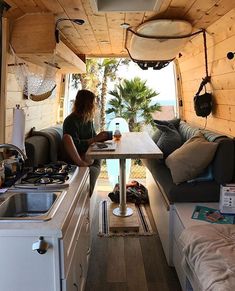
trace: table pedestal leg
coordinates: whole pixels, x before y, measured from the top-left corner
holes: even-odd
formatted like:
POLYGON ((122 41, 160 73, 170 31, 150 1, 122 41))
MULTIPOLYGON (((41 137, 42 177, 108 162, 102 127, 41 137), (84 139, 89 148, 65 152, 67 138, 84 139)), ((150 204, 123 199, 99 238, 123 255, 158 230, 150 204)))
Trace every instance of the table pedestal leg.
POLYGON ((132 209, 127 207, 126 200, 126 161, 125 159, 121 159, 119 160, 120 174, 120 178, 119 176, 120 182, 119 180, 120 188, 120 202, 119 207, 114 209, 113 212, 114 215, 124 217, 130 216, 133 214, 133 210, 132 209))

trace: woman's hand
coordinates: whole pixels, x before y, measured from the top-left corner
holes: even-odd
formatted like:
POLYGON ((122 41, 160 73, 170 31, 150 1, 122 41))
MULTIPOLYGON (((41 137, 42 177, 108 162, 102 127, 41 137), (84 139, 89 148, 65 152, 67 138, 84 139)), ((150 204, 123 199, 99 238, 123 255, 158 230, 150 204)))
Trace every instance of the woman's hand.
POLYGON ((109 139, 108 136, 108 132, 107 131, 103 131, 101 132, 96 136, 95 136, 94 140, 95 138, 95 142, 101 142, 105 141, 109 139))

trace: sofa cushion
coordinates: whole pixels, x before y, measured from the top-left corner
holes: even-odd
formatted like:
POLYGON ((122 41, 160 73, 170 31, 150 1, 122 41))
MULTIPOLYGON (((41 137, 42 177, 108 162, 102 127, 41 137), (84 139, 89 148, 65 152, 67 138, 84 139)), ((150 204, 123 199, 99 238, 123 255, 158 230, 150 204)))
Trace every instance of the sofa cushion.
POLYGON ((189 183, 195 182, 206 181, 210 181, 214 179, 212 169, 212 165, 210 164, 203 172, 196 177, 192 179, 187 181, 189 183))
POLYGON ((199 133, 194 136, 186 142, 185 142, 183 146, 176 150, 170 155, 167 157, 166 162, 167 167, 170 169, 173 180, 176 185, 183 182, 194 178, 204 171, 211 161, 212 161, 217 148, 218 144, 213 142, 209 142, 204 138, 203 134, 199 132, 199 133))
POLYGON ((157 142, 157 145, 161 150, 163 152, 164 158, 166 157, 182 145, 182 142, 181 137, 179 133, 172 123, 167 124, 169 125, 156 125, 159 130, 161 130, 162 133, 160 137, 157 142))
MULTIPOLYGON (((213 160, 212 167, 213 176, 216 182, 221 184, 225 183, 229 183, 233 179, 234 163, 235 154, 234 149, 234 143, 232 139, 224 135, 219 134, 215 132, 207 130, 201 130, 205 138, 209 141, 218 143, 218 147, 213 160)), ((181 121, 178 130, 182 138, 183 142, 187 140, 200 131, 198 128, 194 127, 183 121, 181 121)))
POLYGON ((155 181, 160 187, 167 197, 167 198, 171 204, 177 202, 215 202, 219 201, 220 193, 220 185, 214 181, 193 182, 191 183, 184 182, 177 185, 173 182, 172 177, 170 171, 166 166, 163 160, 147 159, 149 160, 142 160, 151 173, 155 181))
POLYGON ((60 156, 61 143, 63 134, 62 127, 62 126, 57 125, 59 126, 50 127, 39 131, 33 130, 32 132, 32 136, 43 136, 47 138, 49 142, 50 147, 49 152, 50 161, 52 162, 56 162, 59 160, 60 156))
POLYGON ((31 167, 37 167, 38 165, 47 164, 50 162, 49 151, 50 147, 49 142, 47 138, 43 136, 31 136, 26 139, 25 144, 27 158, 26 162, 26 166, 31 167))
POLYGON ((157 129, 156 130, 152 136, 152 139, 155 143, 156 145, 161 136, 162 132, 161 130, 157 129))
MULTIPOLYGON (((164 125, 169 126, 169 124, 173 124, 173 125, 177 130, 178 128, 180 123, 180 119, 179 118, 175 118, 171 120, 154 120, 155 124, 158 125, 164 125)), ((152 136, 153 141, 157 144, 157 143, 161 136, 162 132, 162 130, 159 130, 157 127, 157 129, 152 136)))
POLYGON ((180 124, 181 119, 177 118, 175 118, 171 120, 154 120, 155 124, 158 125, 167 125, 167 126, 172 123, 177 130, 180 124))
POLYGON ((233 178, 234 164, 235 155, 234 154, 234 144, 232 139, 227 137, 220 137, 215 140, 215 143, 218 143, 218 147, 212 164, 213 168, 212 168, 214 179, 215 179, 217 183, 222 184, 231 182, 233 178))

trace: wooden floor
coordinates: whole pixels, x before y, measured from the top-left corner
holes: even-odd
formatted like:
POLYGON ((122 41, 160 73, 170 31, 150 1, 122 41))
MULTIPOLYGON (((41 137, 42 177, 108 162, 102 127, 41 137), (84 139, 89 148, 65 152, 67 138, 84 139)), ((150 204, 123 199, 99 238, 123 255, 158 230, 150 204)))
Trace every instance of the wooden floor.
POLYGON ((181 290, 179 282, 174 268, 168 267, 158 235, 137 237, 118 237, 112 238, 98 237, 98 203, 103 198, 107 198, 107 192, 99 192, 92 223, 92 250, 90 258, 87 281, 85 291, 105 291, 107 290, 114 291, 176 291, 181 290))

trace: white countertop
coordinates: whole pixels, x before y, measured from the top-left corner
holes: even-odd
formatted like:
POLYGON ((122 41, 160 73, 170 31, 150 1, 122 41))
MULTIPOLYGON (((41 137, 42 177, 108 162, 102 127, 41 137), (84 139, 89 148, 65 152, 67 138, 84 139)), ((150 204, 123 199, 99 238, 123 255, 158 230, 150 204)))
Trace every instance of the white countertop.
MULTIPOLYGON (((89 174, 89 169, 86 167, 81 167, 69 186, 70 187, 60 190, 64 190, 67 192, 64 196, 56 212, 50 221, 42 221, 38 222, 30 221, 25 222, 15 221, 8 221, 0 220, 0 236, 30 236, 37 235, 45 236, 62 237, 64 232, 71 217, 75 205, 79 198, 79 194, 81 189, 89 174)), ((6 193, 3 195, 7 195, 7 191, 6 193)))

